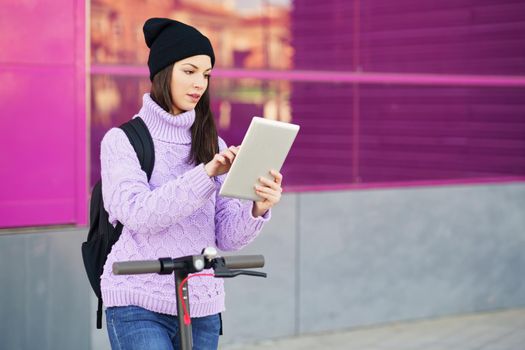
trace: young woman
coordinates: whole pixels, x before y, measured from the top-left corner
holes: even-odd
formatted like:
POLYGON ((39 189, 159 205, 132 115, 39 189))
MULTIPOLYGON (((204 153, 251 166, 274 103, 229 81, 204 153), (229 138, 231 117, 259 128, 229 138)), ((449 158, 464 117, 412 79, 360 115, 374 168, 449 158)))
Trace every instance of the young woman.
MULTIPOLYGON (((218 191, 238 151, 237 147, 227 147, 224 141, 218 137, 209 105, 209 78, 215 59, 210 41, 193 27, 171 19, 153 18, 146 21, 143 30, 150 52, 148 62, 152 82, 151 93, 143 95, 143 104, 137 116, 144 120, 153 138, 155 150, 155 164, 150 182, 142 170, 134 150, 121 128, 113 128, 104 136, 101 147, 101 167, 103 199, 112 223, 121 222, 125 228, 108 257, 101 280, 103 301, 106 306, 107 326, 112 349, 174 349, 178 348, 175 289, 173 276, 152 274, 121 276, 112 274, 112 264, 117 261, 143 260, 199 254, 204 247, 216 247, 224 251, 237 250, 249 244, 259 233, 263 225, 270 217, 270 210, 281 198, 282 174, 272 171, 274 181, 263 179, 254 185, 262 200, 255 202, 219 197, 218 191)), ((220 326, 220 314, 224 309, 224 291, 222 278, 196 277, 189 281, 194 349, 217 349, 220 326)))

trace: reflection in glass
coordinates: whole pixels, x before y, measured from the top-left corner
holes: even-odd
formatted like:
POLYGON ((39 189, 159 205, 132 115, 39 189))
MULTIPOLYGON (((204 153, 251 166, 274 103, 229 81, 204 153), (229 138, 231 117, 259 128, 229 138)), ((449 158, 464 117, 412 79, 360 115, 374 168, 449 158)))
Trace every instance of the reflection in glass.
MULTIPOLYGON (((293 122, 289 100, 290 96, 290 82, 284 81, 263 81, 252 79, 230 79, 212 78, 210 87, 211 95, 211 104, 219 134, 229 144, 240 144, 253 116, 259 116, 281 121, 293 122)), ((147 77, 130 77, 103 75, 96 75, 92 77, 91 88, 91 181, 93 185, 100 177, 100 166, 99 162, 100 148, 100 143, 105 132, 113 126, 117 126, 132 118, 139 110, 142 104, 142 94, 149 92, 151 84, 147 77)))
POLYGON ((105 133, 112 127, 116 127, 130 119, 138 112, 142 103, 142 96, 144 92, 148 92, 150 88, 150 82, 148 77, 142 77, 144 78, 101 75, 91 76, 91 123, 90 127, 91 137, 91 144, 90 181, 93 186, 100 178, 100 143, 105 133))
POLYGON ((227 1, 209 0, 196 2, 187 0, 168 1, 118 0, 91 0, 91 59, 93 64, 126 64, 141 65, 147 63, 148 49, 144 42, 142 28, 145 19, 159 15, 186 22, 196 27, 212 41, 217 59, 217 67, 256 69, 292 69, 292 53, 290 31, 290 0, 227 1))

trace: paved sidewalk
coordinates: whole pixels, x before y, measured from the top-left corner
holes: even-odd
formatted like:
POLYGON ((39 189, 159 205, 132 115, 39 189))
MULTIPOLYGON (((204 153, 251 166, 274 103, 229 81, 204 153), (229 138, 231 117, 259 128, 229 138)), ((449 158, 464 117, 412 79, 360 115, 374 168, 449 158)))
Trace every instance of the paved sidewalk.
POLYGON ((222 350, 264 350, 268 349, 279 350, 319 349, 326 350, 452 350, 525 350, 525 309, 512 309, 510 310, 466 315, 419 321, 397 323, 376 327, 369 327, 335 333, 325 333, 263 342, 255 344, 237 344, 221 346, 222 350))

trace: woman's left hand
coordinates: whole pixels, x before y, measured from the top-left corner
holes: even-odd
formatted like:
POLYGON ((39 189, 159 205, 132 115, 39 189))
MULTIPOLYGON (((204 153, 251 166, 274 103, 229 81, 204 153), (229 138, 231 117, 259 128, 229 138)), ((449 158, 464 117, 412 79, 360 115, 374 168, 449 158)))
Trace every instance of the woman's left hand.
POLYGON ((262 216, 272 207, 280 201, 282 192, 282 187, 281 187, 283 176, 278 172, 271 170, 270 173, 274 178, 273 181, 260 176, 259 180, 259 184, 255 185, 256 194, 262 198, 262 200, 254 202, 253 211, 252 213, 254 217, 262 216))

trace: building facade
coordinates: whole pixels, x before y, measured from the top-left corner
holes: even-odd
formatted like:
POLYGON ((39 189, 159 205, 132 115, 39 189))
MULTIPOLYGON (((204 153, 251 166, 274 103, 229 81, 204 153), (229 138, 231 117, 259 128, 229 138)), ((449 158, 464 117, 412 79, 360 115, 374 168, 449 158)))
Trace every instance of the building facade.
POLYGON ((1 349, 102 349, 110 347, 105 332, 94 329, 96 304, 81 264, 80 245, 87 235, 89 190, 99 177, 99 143, 106 130, 130 118, 139 110, 142 94, 149 90, 146 62, 148 53, 142 37, 142 23, 149 17, 164 16, 191 23, 212 39, 218 60, 212 76, 212 105, 220 135, 230 144, 239 144, 253 115, 300 124, 302 128, 284 167, 285 195, 259 238, 242 253, 264 253, 269 279, 228 281, 224 343, 241 342, 454 314, 524 306, 525 284, 519 276, 525 265, 525 1, 337 0, 318 2, 308 0, 214 1, 35 1, 9 1, 0 4, 0 143, 0 178, 4 186, 0 196, 0 255, 4 268, 1 274, 0 314, 0 345, 1 349))

